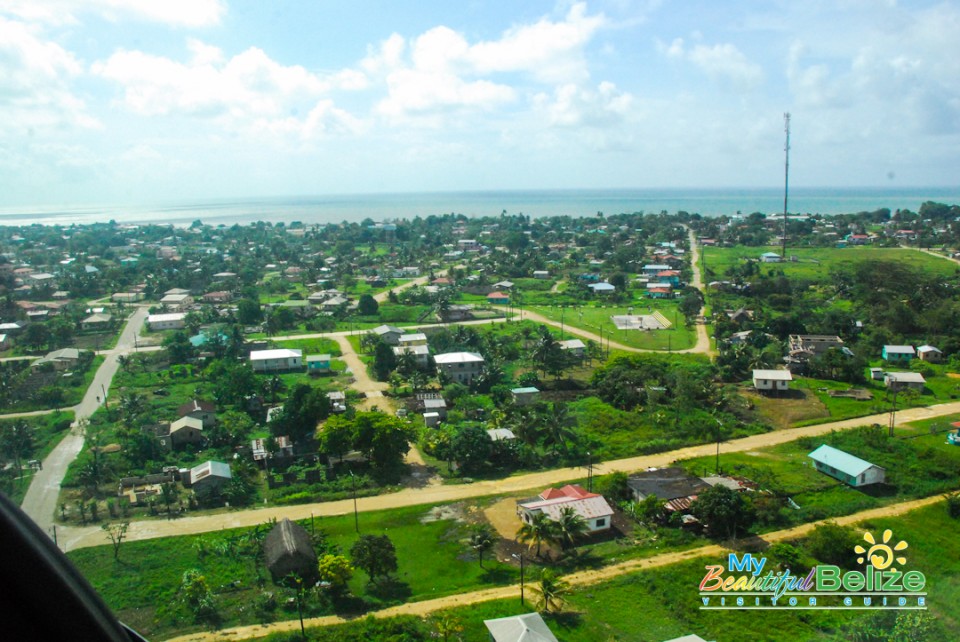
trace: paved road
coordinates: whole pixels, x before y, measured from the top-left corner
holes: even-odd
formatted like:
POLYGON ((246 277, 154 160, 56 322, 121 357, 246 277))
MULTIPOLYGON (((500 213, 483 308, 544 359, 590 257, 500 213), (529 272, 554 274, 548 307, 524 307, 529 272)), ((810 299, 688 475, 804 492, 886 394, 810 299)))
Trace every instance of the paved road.
POLYGON ((69 432, 44 460, 42 469, 35 474, 22 503, 21 508, 46 532, 51 533, 61 483, 69 465, 78 455, 82 447, 84 438, 80 424, 81 420, 89 418, 101 404, 104 393, 108 393, 112 379, 118 368, 118 356, 126 352, 132 352, 135 345, 134 337, 139 331, 148 313, 147 307, 139 307, 131 315, 118 341, 117 346, 101 365, 81 402, 72 408, 76 419, 69 432))
MULTIPOLYGON (((524 492, 575 480, 587 476, 584 468, 572 467, 467 484, 407 488, 398 492, 358 499, 358 510, 365 512, 412 505, 452 502, 483 496, 524 492)), ((311 516, 325 516, 349 514, 353 509, 352 499, 330 502, 278 507, 269 507, 216 515, 202 515, 174 520, 147 520, 132 522, 127 534, 128 541, 214 531, 221 529, 256 525, 273 518, 307 519, 311 516)), ((874 423, 887 424, 889 413, 755 435, 723 443, 720 450, 722 458, 725 453, 749 451, 780 444, 803 437, 822 435, 834 430, 845 430, 874 423)), ((716 444, 703 444, 658 454, 640 456, 596 464, 593 469, 602 474, 615 471, 628 472, 669 465, 678 460, 715 455, 716 444)), ((60 527, 60 544, 66 550, 105 544, 103 533, 97 527, 60 527)), ((897 413, 897 425, 933 417, 960 414, 960 401, 930 407, 905 409, 897 413)))
MULTIPOLYGON (((573 587, 588 586, 636 571, 667 566, 689 560, 704 557, 720 561, 734 549, 721 544, 713 544, 687 550, 668 552, 646 558, 628 560, 617 564, 571 573, 562 578, 573 587)), ((439 611, 494 600, 520 597, 520 585, 514 584, 403 604, 365 614, 377 618, 385 618, 407 615, 426 616, 439 611)), ((868 510, 842 517, 805 524, 797 527, 764 534, 758 538, 769 543, 792 540, 807 534, 817 526, 828 521, 844 525, 851 525, 883 517, 898 516, 941 501, 942 497, 936 496, 868 510)), ((242 626, 210 632, 200 632, 173 638, 171 642, 214 642, 248 640, 267 636, 274 633, 298 631, 300 624, 299 619, 263 624, 242 626)), ((350 622, 348 618, 334 615, 305 619, 303 624, 308 627, 328 626, 350 622)))

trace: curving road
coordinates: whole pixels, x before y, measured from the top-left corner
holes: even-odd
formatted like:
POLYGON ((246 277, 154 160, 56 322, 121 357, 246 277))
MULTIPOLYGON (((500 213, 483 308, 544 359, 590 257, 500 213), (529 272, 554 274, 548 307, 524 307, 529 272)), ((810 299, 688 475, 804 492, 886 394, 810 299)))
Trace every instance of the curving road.
POLYGON ((115 349, 99 353, 108 355, 96 373, 91 384, 80 403, 70 409, 75 413, 75 420, 68 435, 64 437, 43 462, 42 469, 35 474, 21 505, 22 509, 46 532, 51 533, 61 483, 71 462, 76 458, 82 447, 84 439, 81 422, 91 416, 101 404, 101 397, 109 390, 112 380, 118 369, 118 356, 134 351, 135 339, 148 313, 147 307, 140 307, 129 317, 115 349))

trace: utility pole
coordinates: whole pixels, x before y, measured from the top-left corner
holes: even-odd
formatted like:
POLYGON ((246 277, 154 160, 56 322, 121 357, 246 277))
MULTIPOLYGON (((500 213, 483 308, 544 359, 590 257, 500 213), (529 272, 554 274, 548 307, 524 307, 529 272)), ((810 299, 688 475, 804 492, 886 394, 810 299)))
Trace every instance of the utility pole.
POLYGON ((781 259, 786 261, 787 231, 788 201, 789 173, 790 130, 790 112, 784 113, 785 143, 785 178, 784 201, 783 223, 782 236, 782 246, 781 259))
POLYGON ((588 463, 587 467, 588 475, 587 479, 588 483, 588 492, 592 492, 593 471, 592 458, 591 452, 587 452, 588 463))
POLYGON ((898 389, 895 384, 893 391, 893 395, 892 406, 889 417, 888 436, 892 438, 894 436, 895 418, 897 401, 897 397, 898 389))

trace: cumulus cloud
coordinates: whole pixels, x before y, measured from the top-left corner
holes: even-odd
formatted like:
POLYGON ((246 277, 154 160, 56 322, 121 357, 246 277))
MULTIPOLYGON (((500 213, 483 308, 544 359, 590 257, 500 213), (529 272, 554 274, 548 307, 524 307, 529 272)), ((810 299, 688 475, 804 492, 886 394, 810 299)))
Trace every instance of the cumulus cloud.
POLYGON ((192 58, 183 62, 138 51, 118 51, 106 60, 92 65, 91 73, 114 82, 122 88, 124 105, 136 113, 147 116, 185 115, 218 119, 223 125, 246 127, 252 124, 265 131, 284 133, 296 132, 303 136, 355 129, 357 121, 344 111, 333 107, 325 94, 335 88, 352 89, 365 85, 363 74, 349 70, 322 77, 298 65, 283 65, 273 60, 261 49, 252 47, 228 59, 220 49, 191 39, 187 46, 192 58), (309 112, 303 119, 290 114, 301 111, 309 112))
POLYGON ((621 123, 628 118, 635 101, 631 94, 619 91, 613 83, 603 81, 594 89, 581 87, 575 84, 565 84, 556 88, 552 95, 541 93, 534 97, 534 106, 546 116, 547 122, 551 125, 567 127, 579 126, 604 127, 621 123))
POLYGON ((127 18, 131 18, 183 27, 203 27, 219 24, 226 12, 226 3, 222 0, 44 0, 0 0, 0 12, 14 15, 26 20, 57 24, 76 22, 80 14, 93 13, 115 22, 127 18))
POLYGON ((735 45, 728 43, 721 43, 713 45, 697 44, 689 49, 682 38, 676 38, 668 45, 658 42, 658 47, 663 54, 670 58, 688 61, 700 69, 713 79, 722 82, 729 82, 739 89, 753 89, 762 82, 764 75, 760 65, 749 60, 735 45))
POLYGON ((79 125, 83 127, 96 127, 100 124, 88 113, 85 103, 71 90, 71 81, 82 73, 82 66, 74 55, 57 44, 46 40, 24 23, 0 18, 0 76, 3 80, 3 88, 0 92, 0 129, 31 130, 42 127, 57 127, 67 125, 79 125))
POLYGON ((361 62, 360 67, 368 73, 385 78, 388 94, 376 107, 379 113, 392 119, 427 116, 432 117, 443 111, 470 109, 486 110, 516 100, 518 92, 516 88, 497 79, 496 74, 519 73, 539 84, 565 84, 582 82, 589 78, 584 48, 606 21, 602 14, 589 15, 584 3, 577 3, 559 20, 544 17, 531 24, 513 26, 502 33, 499 39, 472 43, 462 34, 445 26, 437 26, 408 41, 396 33, 384 41, 361 62))

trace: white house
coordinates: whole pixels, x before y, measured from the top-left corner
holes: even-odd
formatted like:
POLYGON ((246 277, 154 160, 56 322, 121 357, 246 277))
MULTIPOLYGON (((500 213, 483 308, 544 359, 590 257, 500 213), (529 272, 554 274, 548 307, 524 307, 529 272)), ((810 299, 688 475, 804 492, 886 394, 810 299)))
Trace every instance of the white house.
POLYGON ((885 469, 845 452, 827 445, 822 445, 808 455, 814 462, 815 469, 821 472, 855 487, 885 482, 885 469))
POLYGON ((884 384, 888 389, 893 390, 913 389, 921 393, 926 384, 925 379, 921 373, 915 372, 884 372, 884 384))
POLYGON ((490 637, 491 642, 557 642, 557 639, 539 614, 534 612, 525 614, 488 620, 484 621, 490 637))
POLYGON ((301 369, 303 365, 302 349, 272 349, 270 350, 263 350, 251 351, 250 356, 250 362, 252 367, 255 372, 273 372, 301 369))
POLYGON ((464 352, 437 354, 434 358, 437 368, 453 381, 469 385, 472 380, 481 373, 484 363, 484 358, 476 353, 464 352))
POLYGON ((398 327, 389 325, 382 325, 373 329, 373 332, 383 341, 387 344, 393 346, 398 345, 399 338, 404 334, 404 330, 398 327))
POLYGON ((208 497, 217 495, 220 491, 231 479, 231 472, 229 464, 215 461, 207 461, 189 470, 189 478, 192 489, 198 497, 208 497))
POLYGON ((193 299, 190 294, 178 293, 165 295, 160 301, 165 309, 176 311, 183 311, 193 304, 193 299))
POLYGON ((789 389, 789 382, 792 381, 792 373, 788 370, 753 370, 753 384, 756 390, 761 391, 785 391, 789 389))
POLYGON ((772 252, 767 252, 760 255, 760 261, 766 263, 774 263, 781 262, 782 258, 778 253, 772 252))
POLYGON ((571 355, 575 357, 582 358, 585 354, 586 346, 582 340, 578 339, 567 340, 559 341, 558 343, 561 349, 568 352, 571 355))
POLYGON ((922 345, 916 349, 917 355, 921 360, 929 362, 939 362, 942 357, 942 351, 935 347, 930 345, 922 345))
POLYGON ((517 513, 524 522, 531 523, 536 513, 544 513, 553 521, 559 521, 562 508, 570 507, 585 520, 590 533, 610 529, 613 511, 602 495, 589 492, 577 485, 568 485, 561 488, 550 488, 541 493, 538 497, 518 502, 517 507, 517 513))
POLYGON ((181 329, 185 327, 185 313, 165 313, 161 314, 152 314, 147 317, 147 326, 151 331, 155 331, 173 329, 181 329))
POLYGON ((398 345, 402 347, 408 346, 427 345, 427 337, 425 333, 410 333, 401 335, 398 340, 398 345))
POLYGON ((394 354, 398 359, 405 354, 412 354, 415 360, 417 367, 423 369, 427 368, 429 365, 430 350, 428 345, 407 345, 403 346, 397 346, 392 348, 394 354))

